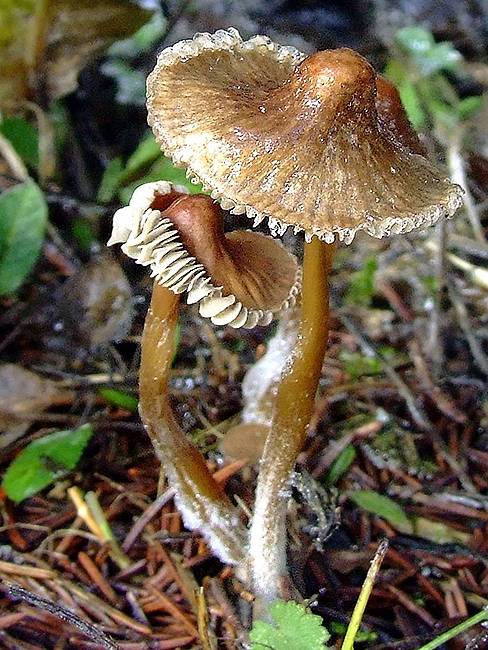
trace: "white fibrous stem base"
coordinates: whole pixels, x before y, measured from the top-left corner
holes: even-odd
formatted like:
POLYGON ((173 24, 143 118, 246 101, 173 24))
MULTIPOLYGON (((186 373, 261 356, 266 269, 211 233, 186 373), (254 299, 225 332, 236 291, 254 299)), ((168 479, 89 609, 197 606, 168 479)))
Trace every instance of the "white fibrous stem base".
POLYGON ((240 416, 243 424, 250 424, 254 423, 267 426, 271 425, 272 412, 278 384, 286 363, 295 345, 298 331, 300 311, 298 305, 284 313, 280 320, 276 332, 273 337, 269 340, 265 354, 247 371, 242 383, 242 390, 244 406, 240 416))

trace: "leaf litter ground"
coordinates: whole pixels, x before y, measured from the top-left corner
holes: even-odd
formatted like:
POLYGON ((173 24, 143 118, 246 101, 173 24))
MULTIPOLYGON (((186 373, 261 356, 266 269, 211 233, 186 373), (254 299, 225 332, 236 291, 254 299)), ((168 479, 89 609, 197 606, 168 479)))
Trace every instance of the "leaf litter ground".
MULTIPOLYGON (((64 188, 49 184, 44 193, 50 209, 48 237, 34 275, 16 299, 3 298, 0 313, 0 351, 5 362, 0 389, 0 425, 10 433, 0 444, 2 475, 28 444, 50 434, 90 424, 94 432, 75 471, 64 470, 51 486, 17 504, 2 494, 0 537, 0 644, 7 648, 120 648, 125 650, 245 647, 253 598, 226 567, 213 558, 199 536, 184 530, 137 414, 137 373, 140 337, 151 286, 142 271, 103 252, 111 215, 133 176, 119 164, 99 199, 106 207, 80 201, 80 174, 72 173, 64 188)), ((340 250, 334 275, 332 331, 311 429, 297 468, 289 501, 289 562, 296 585, 323 619, 335 643, 343 636, 374 552, 386 536, 390 545, 374 587, 358 637, 358 647, 413 650, 488 604, 488 434, 486 290, 449 264, 444 288, 424 235, 384 243, 363 239, 349 250, 340 250)), ((218 444, 241 407, 240 383, 247 368, 264 352, 273 327, 251 332, 211 328, 190 309, 184 311, 171 385, 174 407, 182 426, 206 452, 211 469, 242 506, 243 519, 252 505, 255 470, 239 460, 224 461, 218 444)), ((457 254, 481 266, 487 257, 487 245, 473 240, 462 216, 449 238, 457 254)), ((478 626, 457 639, 455 648, 483 647, 483 631, 478 626)), ((482 179, 472 178, 477 203, 487 205, 482 179)), ((166 169, 150 150, 150 174, 166 169)), ((61 468, 46 456, 41 459, 54 476, 61 468)), ((470 167, 486 177, 480 156, 470 167)), ((12 183, 0 167, 2 189, 12 183)), ((290 236, 287 243, 299 251, 300 244, 290 236)), ((233 226, 250 227, 244 219, 233 226)))

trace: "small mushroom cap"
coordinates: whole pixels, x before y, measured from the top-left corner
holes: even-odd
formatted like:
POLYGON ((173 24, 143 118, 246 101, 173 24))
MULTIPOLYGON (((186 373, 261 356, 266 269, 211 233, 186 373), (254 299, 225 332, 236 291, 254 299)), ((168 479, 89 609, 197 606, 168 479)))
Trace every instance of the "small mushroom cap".
POLYGON ((267 217, 272 234, 283 234, 289 225, 332 243, 336 237, 349 243, 357 231, 364 230, 377 238, 430 225, 442 217, 450 217, 460 205, 462 190, 447 179, 421 155, 422 148, 409 124, 395 90, 375 72, 365 59, 351 50, 343 49, 319 52, 307 58, 295 49, 279 46, 261 35, 244 42, 235 29, 208 34, 197 34, 193 40, 180 42, 162 52, 148 80, 148 120, 165 153, 189 170, 228 209, 235 213, 246 213, 257 223, 267 217))
POLYGON ((240 231, 224 234, 222 209, 207 195, 186 195, 181 188, 161 181, 143 185, 136 189, 128 206, 115 212, 113 232, 108 244, 121 243, 124 252, 139 263, 151 267, 151 274, 159 283, 178 294, 186 292, 188 304, 198 303, 200 314, 210 319, 214 324, 251 328, 257 325, 266 325, 284 310, 295 304, 300 287, 300 271, 296 258, 277 241, 259 233, 240 231))

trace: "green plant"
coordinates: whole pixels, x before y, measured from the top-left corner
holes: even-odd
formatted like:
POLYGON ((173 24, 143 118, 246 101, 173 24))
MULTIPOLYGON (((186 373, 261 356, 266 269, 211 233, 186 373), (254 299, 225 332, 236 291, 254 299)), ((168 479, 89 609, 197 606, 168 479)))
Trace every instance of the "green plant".
POLYGON ((462 55, 448 42, 437 43, 430 32, 419 26, 410 26, 399 30, 396 35, 393 50, 393 55, 386 66, 385 74, 397 87, 407 114, 415 129, 420 130, 431 126, 445 130, 452 129, 476 113, 482 105, 482 97, 476 96, 460 97, 454 85, 446 73, 462 74, 462 55))
POLYGON ((115 158, 106 166, 98 191, 97 198, 100 203, 107 203, 117 198, 123 203, 128 203, 134 190, 141 184, 163 180, 185 187, 188 192, 192 194, 201 193, 201 184, 194 185, 187 177, 184 169, 175 167, 169 159, 161 155, 160 149, 151 134, 147 133, 141 140, 135 150, 124 164, 120 157, 115 158))
POLYGON ((32 269, 40 253, 47 223, 48 210, 44 195, 34 181, 29 180, 0 194, 0 295, 11 294, 18 290, 32 269))
POLYGON ((369 307, 373 298, 375 289, 375 278, 378 266, 376 258, 370 257, 365 260, 362 268, 358 271, 352 274, 346 294, 344 299, 347 304, 360 305, 364 307, 369 307))
POLYGON ((19 453, 9 466, 2 481, 2 487, 8 497, 14 501, 19 502, 37 493, 75 468, 85 448, 93 434, 93 429, 88 423, 76 429, 58 431, 33 441, 19 453))
POLYGON ((348 494, 349 498, 357 505, 368 512, 375 514, 383 518, 400 531, 407 533, 413 533, 413 526, 411 522, 400 505, 391 499, 372 490, 357 490, 348 494))
POLYGON ((167 26, 167 22, 161 11, 156 11, 149 22, 144 25, 130 37, 114 43, 107 51, 107 59, 103 64, 101 68, 105 75, 113 78, 117 86, 116 99, 119 103, 143 106, 145 102, 145 77, 143 72, 134 65, 134 60, 138 57, 145 54, 159 41, 163 39, 167 26))
MULTIPOLYGON (((484 607, 481 611, 465 620, 452 628, 441 634, 417 650, 434 650, 454 638, 458 635, 476 625, 486 623, 488 620, 488 607, 484 607)), ((474 648, 480 646, 472 646, 474 648)))
POLYGON ((292 601, 285 602, 280 599, 270 604, 269 609, 270 622, 256 620, 250 633, 251 644, 251 650, 328 650, 325 644, 331 636, 322 624, 322 618, 314 614, 304 606, 292 601))

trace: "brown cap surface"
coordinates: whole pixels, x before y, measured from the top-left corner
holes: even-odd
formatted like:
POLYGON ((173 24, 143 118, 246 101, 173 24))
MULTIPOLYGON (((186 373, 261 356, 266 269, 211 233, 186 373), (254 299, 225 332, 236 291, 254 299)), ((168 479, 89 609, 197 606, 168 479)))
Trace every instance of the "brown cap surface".
POLYGON ((277 241, 259 233, 240 231, 224 234, 221 208, 207 195, 187 195, 182 188, 162 181, 143 185, 136 189, 128 206, 117 211, 114 217, 113 232, 108 244, 121 243, 124 252, 139 263, 150 267, 155 280, 177 294, 187 292, 187 303, 198 303, 200 314, 216 324, 251 328, 257 325, 267 325, 276 316, 295 303, 300 286, 300 271, 296 258, 277 241))
POLYGON ((163 51, 154 70, 148 78, 148 120, 163 150, 178 164, 185 165, 225 208, 237 213, 245 212, 258 223, 267 217, 272 233, 282 235, 288 225, 331 242, 337 237, 349 243, 359 229, 377 237, 434 224, 439 218, 451 216, 461 203, 461 189, 450 182, 421 155, 421 146, 407 120, 395 90, 376 73, 366 60, 352 50, 342 49, 319 52, 307 58, 295 49, 279 46, 261 35, 244 42, 235 29, 212 34, 197 34, 192 41, 183 41, 163 51))

